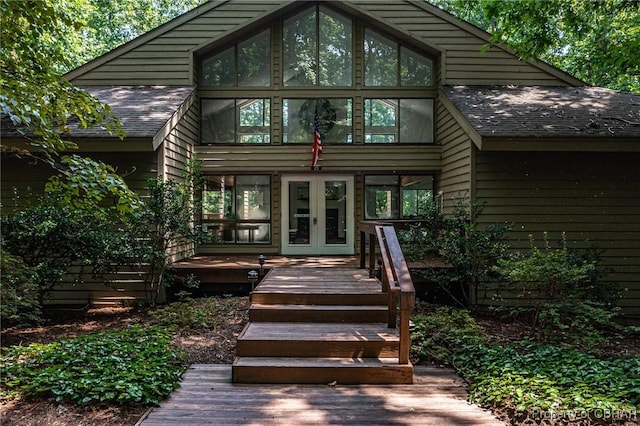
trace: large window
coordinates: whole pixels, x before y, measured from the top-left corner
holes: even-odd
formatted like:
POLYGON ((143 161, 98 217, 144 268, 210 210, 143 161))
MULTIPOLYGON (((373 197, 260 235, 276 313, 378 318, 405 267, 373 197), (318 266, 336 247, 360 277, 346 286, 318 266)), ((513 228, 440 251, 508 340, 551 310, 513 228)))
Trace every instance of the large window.
POLYGON ((318 116, 318 124, 322 142, 352 143, 352 99, 283 99, 283 143, 308 143, 312 141, 315 127, 315 117, 318 116))
POLYGON ((218 240, 225 243, 254 243, 265 244, 271 242, 271 195, 270 176, 260 175, 246 176, 206 176, 202 199, 202 220, 209 232, 213 233, 218 240))
POLYGON ((270 66, 271 62, 270 47, 270 31, 267 30, 245 41, 231 47, 213 56, 203 60, 201 71, 201 83, 205 86, 217 86, 228 87, 232 86, 259 87, 270 86, 270 66))
POLYGON ((433 200, 433 177, 427 176, 372 175, 365 177, 365 219, 397 219, 425 217, 433 200))
POLYGON ((283 80, 284 86, 351 86, 353 77, 352 56, 352 24, 351 20, 323 6, 319 6, 304 11, 286 20, 283 27, 283 53, 284 59, 283 80))
POLYGON ((254 143, 263 144, 270 143, 270 99, 203 99, 201 106, 202 110, 201 117, 201 139, 203 144, 234 143, 254 143))
POLYGON ((418 53, 401 46, 396 42, 370 29, 366 29, 364 45, 365 63, 365 86, 430 86, 434 84, 433 71, 433 62, 428 58, 418 53))
POLYGON ((433 118, 433 112, 434 104, 433 99, 365 99, 364 108, 365 136, 365 143, 432 143, 434 139, 433 118))

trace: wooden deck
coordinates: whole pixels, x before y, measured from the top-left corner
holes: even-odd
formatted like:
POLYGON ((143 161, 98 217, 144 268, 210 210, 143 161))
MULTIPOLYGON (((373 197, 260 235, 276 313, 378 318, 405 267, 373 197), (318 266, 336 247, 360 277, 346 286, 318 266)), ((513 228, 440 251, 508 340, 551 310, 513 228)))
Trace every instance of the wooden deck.
POLYGON ((231 365, 194 365, 184 374, 181 387, 157 408, 153 408, 137 424, 142 426, 181 425, 298 425, 302 424, 347 425, 365 424, 370 425, 504 425, 490 413, 466 402, 467 392, 464 382, 450 370, 427 367, 414 367, 414 385, 259 385, 231 383, 231 365))

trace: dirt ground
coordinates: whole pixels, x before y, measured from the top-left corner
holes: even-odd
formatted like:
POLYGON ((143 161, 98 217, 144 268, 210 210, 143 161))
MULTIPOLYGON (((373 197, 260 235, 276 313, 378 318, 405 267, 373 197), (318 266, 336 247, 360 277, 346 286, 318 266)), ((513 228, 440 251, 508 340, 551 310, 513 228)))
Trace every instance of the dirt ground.
MULTIPOLYGON (((62 403, 56 403, 53 399, 32 401, 18 399, 9 401, 0 401, 0 425, 51 426, 101 426, 105 425, 122 426, 133 426, 142 416, 148 408, 147 406, 129 406, 121 407, 93 405, 84 406, 62 403)), ((134 323, 147 324, 152 323, 152 317, 144 310, 138 310, 131 308, 104 308, 91 310, 79 316, 65 316, 58 314, 42 326, 21 329, 11 328, 2 331, 2 346, 25 345, 36 342, 45 343, 58 340, 64 337, 122 329, 134 323)), ((219 363, 230 364, 234 357, 237 337, 247 322, 248 316, 247 303, 238 303, 237 313, 228 316, 235 319, 213 329, 175 337, 175 343, 183 348, 187 355, 186 363, 219 363)), ((504 344, 521 338, 527 332, 526 327, 516 322, 505 322, 488 316, 476 319, 495 343, 504 344)), ((640 339, 635 337, 615 342, 608 350, 611 354, 619 354, 627 352, 640 353, 640 339)))

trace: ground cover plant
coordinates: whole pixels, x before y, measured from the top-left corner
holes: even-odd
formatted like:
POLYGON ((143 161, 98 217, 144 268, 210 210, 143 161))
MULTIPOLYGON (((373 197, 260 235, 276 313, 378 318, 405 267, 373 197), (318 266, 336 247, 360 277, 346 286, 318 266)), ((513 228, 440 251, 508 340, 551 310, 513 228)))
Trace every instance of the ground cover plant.
POLYGON ((45 344, 36 343, 26 346, 13 346, 1 358, 3 373, 1 381, 7 392, 17 392, 27 397, 55 397, 56 402, 69 402, 84 404, 95 402, 104 403, 128 403, 157 404, 177 388, 184 366, 182 362, 185 356, 171 342, 171 335, 168 330, 156 326, 144 327, 135 325, 123 331, 95 333, 45 344))
MULTIPOLYGON (((505 338, 505 326, 496 327, 495 316, 489 327, 483 327, 468 311, 449 307, 435 307, 422 304, 414 318, 412 355, 415 362, 427 362, 452 366, 466 379, 470 386, 470 401, 491 409, 512 424, 530 423, 535 424, 545 421, 585 424, 611 423, 616 425, 637 420, 637 410, 640 405, 640 354, 637 335, 630 339, 636 344, 630 348, 618 345, 603 346, 597 355, 566 344, 534 341, 528 334, 529 325, 511 323, 505 338)), ((617 334, 607 336, 619 343, 624 336, 617 334)))

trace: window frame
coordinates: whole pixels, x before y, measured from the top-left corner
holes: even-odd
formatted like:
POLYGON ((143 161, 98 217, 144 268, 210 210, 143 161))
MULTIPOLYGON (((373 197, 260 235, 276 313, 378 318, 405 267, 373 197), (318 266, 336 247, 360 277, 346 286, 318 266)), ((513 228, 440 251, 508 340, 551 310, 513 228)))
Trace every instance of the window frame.
POLYGON ((224 97, 217 98, 213 97, 204 97, 200 99, 200 145, 271 145, 273 140, 272 135, 272 116, 271 97, 251 98, 238 97, 234 98, 224 97), (234 105, 233 109, 234 119, 233 132, 234 136, 233 141, 228 141, 218 142, 211 140, 205 142, 205 125, 203 124, 206 120, 204 115, 205 105, 208 101, 216 102, 233 101, 234 105), (268 125, 256 126, 242 126, 240 121, 241 119, 241 110, 242 106, 239 101, 256 102, 263 101, 263 120, 268 119, 268 125), (243 142, 240 140, 241 136, 254 134, 268 137, 268 142, 243 142), (264 111, 267 104, 269 111, 267 115, 264 111), (248 131, 253 128, 256 131, 248 131))
MULTIPOLYGON (((203 204, 200 214, 200 222, 207 232, 213 232, 218 234, 215 244, 230 245, 245 245, 249 244, 266 245, 271 245, 273 241, 273 182, 270 174, 241 174, 209 175, 205 176, 201 191, 201 197, 203 204), (268 205, 265 210, 267 214, 267 218, 246 218, 238 219, 238 213, 239 205, 237 202, 238 195, 237 191, 238 185, 237 180, 242 177, 257 178, 267 178, 268 186, 268 205), (233 179, 232 193, 230 197, 231 201, 231 212, 226 213, 226 194, 222 196, 222 213, 206 213, 204 210, 205 206, 204 201, 206 197, 207 187, 207 183, 219 181, 220 184, 228 179, 233 179), (268 237, 266 241, 255 241, 254 231, 259 230, 261 226, 266 226, 268 237), (240 240, 238 231, 247 232, 247 238, 240 240), (232 239, 226 239, 225 234, 232 235, 232 239), (210 215, 213 216, 221 214, 221 217, 206 217, 210 215)), ((208 192, 216 192, 212 190, 208 192)))

